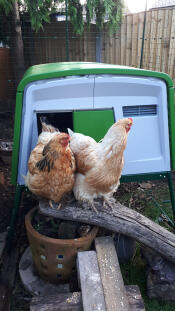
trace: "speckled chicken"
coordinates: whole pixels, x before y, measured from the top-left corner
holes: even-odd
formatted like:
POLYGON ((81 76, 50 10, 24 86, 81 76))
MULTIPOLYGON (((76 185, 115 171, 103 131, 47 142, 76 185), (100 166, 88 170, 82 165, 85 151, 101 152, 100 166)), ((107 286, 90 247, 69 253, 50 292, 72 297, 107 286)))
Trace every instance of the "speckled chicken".
POLYGON ((49 199, 49 204, 52 208, 52 201, 58 203, 64 194, 72 190, 74 183, 75 160, 72 152, 69 145, 70 136, 65 133, 61 133, 53 127, 42 122, 42 133, 39 135, 37 144, 31 153, 28 163, 28 172, 25 178, 26 185, 28 186, 29 190, 38 196, 49 199))
POLYGON ((75 157, 77 169, 73 191, 76 199, 82 201, 87 201, 95 210, 94 199, 100 197, 104 198, 104 206, 107 205, 112 207, 114 203, 113 194, 117 189, 119 185, 119 182, 124 163, 124 151, 126 147, 128 134, 133 123, 132 118, 126 118, 120 120, 111 126, 102 140, 97 144, 94 139, 87 136, 69 131, 71 136, 70 145, 75 157))

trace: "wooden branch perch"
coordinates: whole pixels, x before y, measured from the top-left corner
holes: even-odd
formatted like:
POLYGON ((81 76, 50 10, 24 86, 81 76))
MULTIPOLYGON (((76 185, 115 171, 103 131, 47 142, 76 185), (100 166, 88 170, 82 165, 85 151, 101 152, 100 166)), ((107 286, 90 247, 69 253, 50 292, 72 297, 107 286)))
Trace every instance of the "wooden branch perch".
POLYGON ((88 208, 87 204, 80 205, 80 203, 76 201, 70 204, 69 203, 63 207, 58 211, 56 204, 53 204, 53 208, 49 208, 48 202, 42 201, 39 204, 39 212, 45 215, 67 220, 71 220, 90 224, 105 228, 109 230, 129 236, 133 238, 142 244, 152 249, 157 252, 163 257, 172 262, 175 263, 175 235, 159 225, 142 215, 135 211, 124 206, 119 203, 118 202, 113 210, 103 208, 101 203, 100 211, 98 208, 98 214, 92 210, 88 208))

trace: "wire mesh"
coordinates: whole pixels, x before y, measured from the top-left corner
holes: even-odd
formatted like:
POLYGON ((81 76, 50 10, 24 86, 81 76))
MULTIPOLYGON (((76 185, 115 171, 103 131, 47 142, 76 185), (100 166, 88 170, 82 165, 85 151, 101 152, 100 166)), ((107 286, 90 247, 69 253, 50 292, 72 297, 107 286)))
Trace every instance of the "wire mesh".
MULTIPOLYGON (((146 69, 166 72, 175 80, 175 6, 152 9, 146 12, 145 31, 143 37, 144 17, 144 12, 140 13, 125 15, 120 28, 117 32, 110 36, 105 27, 100 34, 94 23, 89 30, 86 26, 83 33, 80 37, 74 33, 72 25, 68 23, 69 55, 69 61, 100 61, 107 63, 130 66, 140 68, 140 58, 142 53, 142 68, 146 69)), ((66 23, 65 18, 61 17, 53 16, 50 23, 43 25, 43 30, 36 32, 32 31, 30 22, 28 18, 23 16, 21 20, 22 37, 22 41, 24 57, 24 69, 37 64, 66 61, 66 23)), ((20 69, 16 65, 17 61, 15 52, 16 46, 16 36, 11 26, 11 21, 10 17, 0 16, 1 22, 4 18, 0 31, 0 98, 1 108, 7 108, 7 101, 14 101, 16 90, 16 77, 20 69)))

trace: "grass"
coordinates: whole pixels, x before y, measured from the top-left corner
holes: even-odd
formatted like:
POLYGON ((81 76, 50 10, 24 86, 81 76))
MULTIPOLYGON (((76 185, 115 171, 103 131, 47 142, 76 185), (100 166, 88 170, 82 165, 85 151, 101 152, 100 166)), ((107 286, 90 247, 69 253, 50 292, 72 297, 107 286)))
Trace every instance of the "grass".
POLYGON ((146 293, 146 266, 143 260, 140 255, 140 248, 141 247, 137 246, 137 250, 135 255, 133 259, 127 264, 125 264, 121 265, 121 269, 125 285, 138 285, 140 289, 144 303, 146 311, 174 311, 175 309, 175 304, 173 303, 169 303, 157 300, 158 299, 149 299, 149 298, 146 293))
MULTIPOLYGON (((173 216, 171 204, 169 200, 169 192, 167 182, 157 181, 156 182, 140 183, 122 184, 117 192, 116 199, 120 202, 127 206, 136 210, 144 215, 149 218, 163 226, 168 230, 174 232, 174 229, 169 226, 167 222, 161 221, 160 213, 162 213, 160 209, 162 208, 170 218, 173 222, 173 216)), ((137 245, 136 253, 131 261, 127 264, 121 265, 122 274, 123 276, 125 285, 138 285, 140 289, 144 303, 146 311, 175 311, 175 303, 169 303, 157 300, 158 299, 151 299, 147 296, 146 287, 146 264, 141 257, 140 252, 140 247, 141 246, 137 245)))

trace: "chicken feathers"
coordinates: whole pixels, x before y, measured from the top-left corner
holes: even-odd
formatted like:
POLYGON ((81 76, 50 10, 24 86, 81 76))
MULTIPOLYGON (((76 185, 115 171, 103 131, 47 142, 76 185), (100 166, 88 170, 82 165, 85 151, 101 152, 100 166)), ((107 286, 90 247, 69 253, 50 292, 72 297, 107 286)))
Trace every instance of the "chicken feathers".
POLYGON ((44 123, 42 123, 42 132, 39 137, 37 145, 31 153, 28 163, 28 172, 25 178, 26 184, 31 192, 41 197, 46 198, 55 202, 59 202, 63 195, 68 192, 72 190, 74 183, 75 161, 73 154, 69 146, 69 142, 70 138, 68 134, 64 133, 60 133, 58 130, 51 126, 44 123))
POLYGON ((90 137, 77 133, 71 133, 70 147, 74 154, 76 162, 77 170, 73 191, 76 199, 82 201, 88 201, 94 209, 94 198, 103 197, 105 204, 109 205, 113 204, 113 200, 112 196, 119 186, 119 182, 124 163, 124 159, 123 154, 126 147, 128 134, 133 122, 131 118, 125 118, 127 119, 122 119, 112 125, 102 140, 98 144, 90 137))

